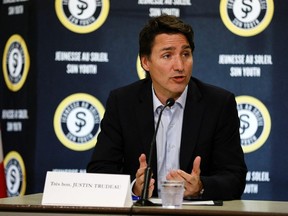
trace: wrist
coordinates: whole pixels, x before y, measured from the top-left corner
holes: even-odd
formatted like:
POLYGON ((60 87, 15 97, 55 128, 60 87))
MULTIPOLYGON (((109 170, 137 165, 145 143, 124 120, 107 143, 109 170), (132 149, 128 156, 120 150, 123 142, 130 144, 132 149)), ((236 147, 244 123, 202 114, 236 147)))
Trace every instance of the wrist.
POLYGON ((201 199, 204 192, 204 187, 200 179, 199 184, 199 188, 198 195, 199 199, 200 197, 201 199))

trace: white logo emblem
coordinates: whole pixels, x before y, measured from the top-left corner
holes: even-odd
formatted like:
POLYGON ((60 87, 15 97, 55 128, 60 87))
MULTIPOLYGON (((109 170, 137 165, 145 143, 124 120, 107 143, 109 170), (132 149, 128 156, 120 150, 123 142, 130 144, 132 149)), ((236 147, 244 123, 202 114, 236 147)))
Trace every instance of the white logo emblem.
POLYGON ((56 111, 54 118, 54 127, 56 134, 58 138, 62 143, 64 145, 69 148, 77 151, 81 151, 90 149, 96 144, 96 140, 97 136, 100 131, 100 123, 104 112, 104 108, 102 104, 95 98, 88 94, 78 93, 80 94, 75 94, 68 97, 61 102, 56 111))
POLYGON ((26 179, 25 168, 23 160, 19 153, 15 151, 10 151, 6 156, 4 160, 5 173, 6 177, 7 192, 9 197, 11 197, 25 194, 26 186, 26 179))
POLYGON ((6 84, 8 88, 12 91, 18 91, 23 85, 25 83, 28 72, 30 65, 30 59, 25 41, 23 39, 20 35, 15 35, 11 36, 6 44, 4 51, 3 60, 3 72, 6 84))
POLYGON ((105 21, 108 15, 110 5, 109 0, 56 0, 55 3, 56 14, 63 25, 70 30, 77 33, 89 33, 99 28, 105 21))
POLYGON ((271 121, 269 113, 267 109, 262 102, 257 99, 250 96, 239 96, 236 98, 237 104, 238 114, 240 122, 239 130, 241 139, 241 145, 245 153, 251 152, 256 150, 262 146, 266 141, 270 133, 271 125, 271 121))
POLYGON ((243 36, 253 36, 263 31, 268 26, 272 19, 274 11, 274 5, 273 0, 221 0, 220 7, 220 14, 223 22, 228 29, 232 32, 238 35, 243 36))

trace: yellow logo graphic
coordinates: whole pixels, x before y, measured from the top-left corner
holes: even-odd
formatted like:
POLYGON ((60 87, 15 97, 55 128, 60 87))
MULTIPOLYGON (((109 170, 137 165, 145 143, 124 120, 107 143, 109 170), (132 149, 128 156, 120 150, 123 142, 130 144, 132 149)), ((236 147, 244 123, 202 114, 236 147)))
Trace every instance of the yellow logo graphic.
POLYGON ((4 160, 4 164, 6 176, 6 181, 8 196, 12 197, 13 196, 25 195, 26 187, 26 173, 24 163, 22 158, 19 153, 15 151, 10 151, 6 156, 4 160))
POLYGON ((26 44, 24 40, 20 35, 16 34, 10 37, 7 42, 4 51, 2 65, 4 78, 7 86, 11 91, 17 91, 21 89, 25 82, 29 70, 30 64, 30 59, 28 51, 26 44))
POLYGON ((238 96, 236 98, 239 120, 240 118, 240 126, 239 130, 241 139, 241 145, 243 149, 244 153, 247 153, 255 151, 261 147, 266 141, 269 136, 271 128, 271 120, 270 115, 267 109, 263 103, 259 100, 253 97, 249 96, 238 96))
POLYGON ((83 151, 88 150, 95 146, 97 138, 97 136, 100 131, 100 123, 103 117, 104 113, 104 108, 100 101, 94 97, 88 94, 82 93, 76 93, 65 98, 59 105, 56 110, 54 117, 54 129, 57 136, 63 145, 70 149, 77 151, 83 151))
POLYGON ((102 26, 108 16, 110 5, 109 0, 55 0, 55 7, 56 13, 61 23, 68 29, 76 33, 89 33, 94 31, 102 26))
POLYGON ((274 10, 274 4, 273 0, 221 0, 220 5, 220 12, 221 18, 226 27, 232 32, 237 35, 246 37, 251 36, 258 34, 267 28, 271 21, 273 16, 274 10))
POLYGON ((137 58, 136 64, 137 72, 139 79, 144 79, 146 75, 144 74, 146 73, 144 69, 142 68, 139 56, 137 58))

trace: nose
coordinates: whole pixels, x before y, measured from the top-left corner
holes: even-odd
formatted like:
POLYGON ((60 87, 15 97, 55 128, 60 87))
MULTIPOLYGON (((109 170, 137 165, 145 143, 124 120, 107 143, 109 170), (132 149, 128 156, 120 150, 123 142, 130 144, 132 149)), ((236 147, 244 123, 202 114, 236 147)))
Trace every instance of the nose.
POLYGON ((184 64, 183 60, 179 55, 177 58, 176 56, 174 60, 174 64, 173 68, 174 66, 174 71, 183 72, 184 70, 184 64))

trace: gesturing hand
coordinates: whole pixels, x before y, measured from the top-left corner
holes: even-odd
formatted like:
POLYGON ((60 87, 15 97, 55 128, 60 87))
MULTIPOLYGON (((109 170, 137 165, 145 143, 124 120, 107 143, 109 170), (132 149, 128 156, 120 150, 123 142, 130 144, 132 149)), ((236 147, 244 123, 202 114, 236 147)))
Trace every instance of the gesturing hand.
POLYGON ((193 166, 193 168, 191 174, 187 173, 182 170, 176 170, 170 171, 166 177, 169 180, 183 180, 184 182, 184 189, 185 187, 184 197, 193 196, 198 196, 203 187, 202 183, 200 179, 200 174, 201 170, 200 169, 201 157, 199 156, 197 156, 194 161, 193 166))
MULTIPOLYGON (((145 172, 146 166, 147 168, 146 156, 145 154, 141 154, 139 158, 139 168, 136 173, 136 181, 133 188, 133 193, 138 196, 141 196, 142 191, 144 183, 145 172)), ((154 185, 155 181, 152 177, 149 184, 149 198, 151 197, 154 189, 154 185)))

